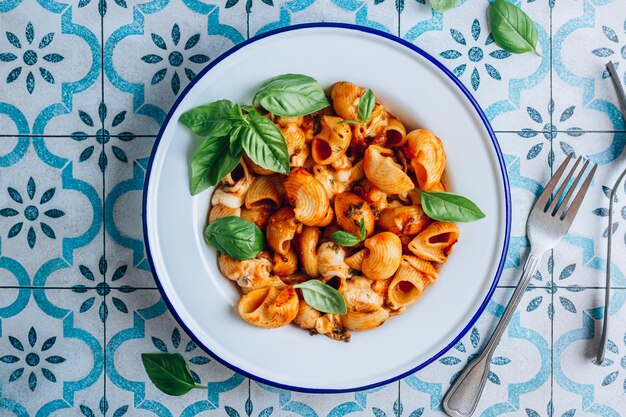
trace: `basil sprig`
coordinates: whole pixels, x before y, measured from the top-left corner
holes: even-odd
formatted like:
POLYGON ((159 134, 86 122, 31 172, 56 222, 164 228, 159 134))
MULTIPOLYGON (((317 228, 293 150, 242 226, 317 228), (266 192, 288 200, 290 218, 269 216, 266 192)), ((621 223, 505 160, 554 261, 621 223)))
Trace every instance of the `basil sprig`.
POLYGON ((442 13, 446 11, 451 9, 457 5, 460 0, 430 0, 430 4, 433 10, 439 13, 442 13))
POLYGON ((453 222, 470 222, 478 220, 486 216, 477 205, 465 197, 451 193, 445 192, 435 192, 419 191, 421 198, 422 208, 427 216, 435 220, 453 222))
POLYGON ((366 230, 363 217, 359 223, 359 228, 360 236, 356 236, 350 233, 343 231, 337 231, 333 232, 331 236, 332 240, 342 246, 349 247, 354 246, 366 239, 366 230))
POLYGON ((361 97, 358 107, 358 112, 357 112, 359 120, 343 120, 338 123, 361 124, 365 124, 370 118, 375 106, 375 97, 374 92, 369 88, 361 97))
POLYGON ((514 53, 522 53, 531 51, 540 56, 541 55, 536 48, 538 33, 533 22, 528 15, 518 7, 505 0, 496 0, 488 7, 488 17, 491 30, 495 43, 507 51, 514 53))
POLYGON ((206 386, 196 385, 188 368, 185 360, 180 354, 160 353, 145 353, 141 355, 142 362, 149 378, 158 389, 166 394, 173 396, 179 396, 185 394, 194 388, 207 389, 206 386))
POLYGON ((228 136, 232 128, 233 123, 242 117, 241 110, 238 105, 228 100, 219 100, 214 102, 196 107, 182 114, 179 118, 180 122, 199 136, 205 137, 228 136))
POLYGON ((294 285, 293 288, 298 288, 302 290, 302 294, 306 303, 318 311, 326 313, 344 315, 347 311, 347 307, 343 295, 332 287, 316 279, 310 279, 310 280, 294 285))
POLYGON ((272 113, 279 116, 292 117, 310 114, 330 105, 328 100, 320 84, 314 78, 301 74, 285 74, 270 79, 264 83, 256 94, 253 100, 253 104, 257 101, 263 108, 272 113))
POLYGON ((265 243, 264 237, 260 229, 254 223, 235 216, 230 216, 218 219, 209 224, 205 230, 204 235, 208 244, 221 252, 225 253, 235 259, 242 260, 255 258, 264 247, 265 243))

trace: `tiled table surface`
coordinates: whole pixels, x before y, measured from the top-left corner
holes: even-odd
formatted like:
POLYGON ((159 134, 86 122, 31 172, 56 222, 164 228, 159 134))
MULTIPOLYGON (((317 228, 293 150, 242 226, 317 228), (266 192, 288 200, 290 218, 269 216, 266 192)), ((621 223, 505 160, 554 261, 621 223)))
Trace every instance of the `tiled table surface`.
POLYGON ((478 413, 483 416, 626 416, 626 290, 624 244, 626 225, 626 189, 618 191, 615 232, 617 251, 611 312, 613 320, 606 366, 592 364, 602 313, 609 187, 625 164, 626 129, 603 65, 610 59, 618 64, 623 83, 626 75, 626 3, 622 0, 523 0, 519 5, 536 21, 543 58, 530 54, 511 56, 492 43, 486 20, 487 0, 469 0, 444 15, 433 13, 423 0, 230 0, 213 4, 198 0, 72 0, 68 4, 51 0, 0 0, 0 416, 234 416, 305 415, 441 416, 440 401, 452 378, 484 343, 511 292, 527 247, 523 226, 532 201, 567 151, 587 155, 601 165, 593 187, 568 237, 544 261, 499 347, 478 413), (184 86, 209 61, 246 38, 277 27, 323 20, 355 23, 391 32, 427 50, 453 70, 475 95, 491 120, 506 158, 514 205, 512 240, 504 276, 486 312, 463 341, 429 367, 401 381, 372 391, 331 395, 309 395, 266 387, 232 372, 204 354, 178 326, 160 296, 147 265, 140 224, 142 191, 147 160, 163 117, 184 86), (197 380, 210 387, 176 398, 163 395, 148 381, 140 362, 140 353, 153 351, 179 352, 187 358, 197 380))

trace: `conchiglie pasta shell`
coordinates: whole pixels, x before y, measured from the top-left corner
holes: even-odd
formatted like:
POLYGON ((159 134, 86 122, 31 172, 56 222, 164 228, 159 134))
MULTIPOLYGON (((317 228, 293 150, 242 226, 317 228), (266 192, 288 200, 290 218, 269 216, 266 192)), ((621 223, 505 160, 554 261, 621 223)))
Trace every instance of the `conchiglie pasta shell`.
POLYGON ((345 231, 356 236, 360 236, 360 222, 363 220, 367 236, 371 235, 374 231, 375 221, 374 216, 370 207, 362 198, 357 195, 350 192, 344 192, 337 195, 334 202, 336 220, 338 225, 345 231))
POLYGON ((270 247, 279 254, 286 255, 289 251, 291 247, 291 241, 295 235, 301 228, 302 226, 295 216, 294 210, 289 207, 283 207, 277 211, 270 217, 266 231, 266 238, 270 247))
POLYGON ((364 168, 365 174, 369 181, 377 188, 386 193, 393 194, 400 194, 412 190, 414 185, 410 178, 403 172, 401 167, 391 157, 394 151, 374 145, 371 145, 366 149, 364 159, 364 168))
POLYGON ((363 261, 361 270, 366 277, 375 280, 380 280, 389 278, 395 273, 401 262, 402 250, 402 245, 398 236, 390 232, 381 232, 368 239, 365 240, 364 245, 369 251, 363 261))
POLYGON ((248 209, 244 208, 241 210, 240 217, 245 220, 252 222, 256 225, 262 230, 266 230, 265 229, 272 214, 274 213, 275 209, 267 205, 260 205, 253 209, 248 209))
POLYGON ((287 127, 287 126, 292 124, 298 127, 302 126, 304 122, 304 116, 288 117, 279 116, 275 118, 275 124, 276 124, 281 128, 287 127))
POLYGON ((422 293, 423 290, 431 281, 403 259, 400 266, 394 276, 388 288, 387 295, 387 305, 394 310, 410 305, 418 299, 422 293))
POLYGON ((305 226, 298 237, 298 255, 300 259, 302 269, 304 273, 311 277, 316 278, 319 274, 317 262, 317 245, 321 235, 321 231, 317 227, 305 226))
POLYGON ((314 137, 312 144, 312 154, 313 158, 317 164, 326 165, 330 164, 342 157, 347 150, 351 140, 351 132, 350 125, 346 123, 338 123, 342 120, 340 117, 328 116, 323 116, 321 120, 322 125, 322 129, 320 133, 314 137))
POLYGON ((437 270, 433 264, 429 261, 420 258, 415 256, 408 255, 404 255, 402 259, 411 265, 411 266, 421 273, 432 283, 436 281, 438 276, 437 270))
POLYGON ((406 129, 402 123, 398 119, 394 118, 390 118, 388 124, 384 129, 385 143, 385 147, 401 146, 405 143, 406 137, 406 129))
POLYGON ((324 188, 330 201, 332 202, 336 195, 342 192, 346 189, 346 185, 340 182, 336 181, 335 177, 335 173, 330 170, 328 166, 320 165, 314 165, 312 168, 313 176, 324 188))
POLYGON ((281 132, 284 138, 287 145, 288 151, 290 156, 293 156, 303 148, 305 144, 305 135, 303 131, 295 124, 292 123, 280 128, 281 132))
POLYGON ((415 173, 420 189, 427 191, 431 190, 440 182, 445 166, 446 158, 442 141, 429 131, 424 129, 419 129, 411 132, 407 135, 405 146, 405 154, 411 161, 411 165, 415 173))
POLYGON ((355 331, 372 329, 378 327, 384 323, 389 316, 389 311, 382 307, 381 307, 369 312, 362 312, 348 311, 345 315, 341 316, 341 322, 344 327, 349 330, 355 330, 355 331))
POLYGON ((361 249, 349 257, 345 259, 345 263, 352 269, 359 271, 361 271, 363 261, 369 250, 365 249, 361 249))
POLYGON ((457 242, 459 235, 458 227, 454 223, 448 222, 434 222, 416 236, 408 245, 409 250, 418 257, 423 259, 440 263, 444 263, 452 249, 453 245, 457 242))
POLYGON ((275 328, 283 326, 291 322, 297 315, 299 308, 299 301, 296 293, 293 288, 288 286, 281 289, 275 287, 261 288, 250 292, 241 297, 238 306, 238 313, 247 322, 258 327, 267 328, 275 328))
POLYGON ((241 213, 241 208, 233 208, 220 204, 219 204, 212 207, 210 212, 209 219, 209 224, 218 219, 226 217, 235 216, 239 217, 241 213))
POLYGON ((254 209, 262 205, 268 205, 274 208, 278 208, 282 206, 285 196, 285 192, 281 177, 277 173, 269 176, 257 176, 252 183, 245 196, 245 207, 249 209, 254 209))
POLYGON ((338 115, 343 119, 350 120, 358 120, 358 106, 362 95, 364 94, 365 90, 352 83, 342 81, 333 85, 331 92, 331 99, 333 108, 338 115))
POLYGON ((244 159, 246 165, 256 174, 261 175, 271 175, 275 172, 255 164, 247 155, 244 151, 243 156, 243 161, 244 159))
POLYGON ((297 270, 298 264, 298 259, 292 247, 287 253, 283 255, 276 253, 274 256, 273 261, 274 263, 273 272, 280 277, 284 277, 288 276, 292 274, 297 270))
POLYGON ((332 213, 329 214, 330 202, 327 194, 323 186, 307 171, 303 169, 297 169, 292 171, 284 182, 285 188, 289 202, 294 208, 295 217, 304 224, 310 226, 327 226, 332 220, 332 213))
POLYGON ((420 206, 413 205, 411 206, 403 206, 391 208, 388 208, 382 211, 377 221, 377 226, 382 229, 396 234, 415 235, 419 233, 431 220, 425 214, 420 206))

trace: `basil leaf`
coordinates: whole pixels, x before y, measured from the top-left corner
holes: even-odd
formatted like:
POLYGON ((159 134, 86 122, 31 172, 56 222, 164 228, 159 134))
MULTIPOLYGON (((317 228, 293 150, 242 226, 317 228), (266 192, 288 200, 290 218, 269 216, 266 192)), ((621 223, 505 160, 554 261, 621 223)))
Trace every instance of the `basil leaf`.
POLYGON ((312 279, 292 286, 295 288, 301 288, 305 302, 318 311, 326 313, 343 315, 347 313, 347 308, 344 297, 340 292, 316 279, 312 279))
POLYGON ((226 136, 212 138, 206 139, 200 146, 191 159, 191 194, 195 195, 209 187, 217 184, 220 180, 234 169, 240 161, 242 156, 242 149, 239 147, 238 153, 233 156, 230 152, 230 139, 226 136))
POLYGON ((430 4, 433 10, 439 13, 442 13, 446 11, 451 9, 457 5, 460 0, 430 0, 430 4))
POLYGON ((370 118, 375 106, 375 97, 374 92, 369 88, 361 97, 358 107, 358 116, 362 123, 367 123, 370 118))
POLYGON ((141 355, 142 362, 149 378, 158 389, 166 394, 174 396, 179 396, 185 394, 195 388, 207 388, 195 384, 188 368, 185 360, 180 354, 160 353, 155 353, 149 354, 145 353, 141 355))
POLYGON ((361 242, 362 241, 366 239, 367 233, 365 225, 364 220, 362 217, 359 223, 360 235, 361 242))
POLYGON ((247 123, 242 126, 239 135, 243 148, 254 163, 264 168, 271 170, 275 172, 287 174, 290 170, 289 153, 285 140, 280 130, 267 117, 246 115, 246 119, 247 123))
POLYGON ((422 208, 429 217, 436 220, 455 222, 471 222, 485 217, 485 215, 475 203, 462 196, 445 192, 432 192, 420 191, 422 208))
POLYGON ((254 223, 235 216, 230 216, 218 219, 208 225, 204 232, 205 238, 210 245, 219 251, 239 260, 243 260, 255 258, 264 247, 265 243, 264 237, 261 231, 254 223))
POLYGON ((228 135, 234 122, 242 117, 239 105, 227 100, 219 100, 208 104, 196 107, 184 113, 179 117, 179 121, 188 128, 198 135, 203 137, 216 136, 224 136, 228 135))
POLYGON ((232 157, 236 157, 238 154, 241 158, 242 150, 242 146, 241 141, 239 137, 239 134, 242 128, 242 125, 237 125, 231 129, 229 136, 229 153, 232 157))
POLYGON ((343 231, 334 231, 331 236, 333 241, 337 243, 342 246, 350 247, 356 245, 362 241, 362 239, 350 233, 343 231))
POLYGON ((291 117, 307 115, 330 105, 326 96, 321 86, 316 80, 311 77, 299 74, 285 74, 273 78, 269 80, 262 85, 254 98, 253 103, 257 100, 263 108, 272 113, 279 116, 291 117))
POLYGON ((356 125, 366 124, 363 122, 349 119, 345 119, 340 121, 336 124, 348 123, 349 124, 358 124, 356 125))
POLYGON ((496 0, 488 7, 488 16, 492 34, 496 44, 509 52, 516 53, 522 53, 532 51, 541 57, 541 55, 536 48, 538 33, 533 22, 528 15, 519 8, 505 0, 496 0))

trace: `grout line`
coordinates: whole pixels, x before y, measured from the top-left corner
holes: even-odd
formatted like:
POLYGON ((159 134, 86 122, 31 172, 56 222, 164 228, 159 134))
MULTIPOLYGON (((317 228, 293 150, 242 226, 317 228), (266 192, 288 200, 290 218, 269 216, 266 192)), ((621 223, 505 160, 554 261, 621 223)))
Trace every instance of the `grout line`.
MULTIPOLYGON (((36 289, 51 290, 73 290, 73 287, 57 286, 20 286, 0 285, 0 289, 31 289, 38 290, 36 289)), ((119 290, 123 288, 131 288, 134 290, 159 290, 155 287, 150 287, 116 286, 110 286, 109 288, 112 290, 119 290)), ((86 290, 94 290, 98 287, 94 286, 89 287, 85 286, 86 287, 80 287, 86 290)))
MULTIPOLYGON (((550 324, 550 399, 550 404, 554 405, 554 314, 550 324)), ((550 98, 551 102, 553 103, 553 28, 553 8, 550 7, 549 17, 550 21, 549 47, 550 49, 550 65, 549 78, 550 98)), ((551 253, 553 264, 551 275, 551 281, 554 282, 554 249, 552 248, 551 253)), ((552 307, 554 310, 554 295, 556 291, 551 291, 551 299, 552 307)), ((551 134, 550 139, 550 148, 553 153, 553 140, 554 138, 551 134)), ((550 123, 551 127, 554 126, 553 121, 553 112, 550 113, 550 123)), ((553 175, 553 169, 551 166, 551 178, 553 175)))
MULTIPOLYGON (((102 251, 104 259, 106 260, 106 224, 105 209, 106 185, 105 170, 102 174, 102 235, 103 249, 102 251)), ((103 367, 104 365, 103 374, 103 396, 106 402, 107 392, 107 353, 106 349, 107 345, 107 320, 105 319, 103 326, 103 367)), ((104 16, 101 16, 101 52, 101 91, 102 103, 105 103, 105 85, 104 81, 105 77, 104 68, 104 16)), ((103 301, 105 306, 107 306, 107 295, 105 292, 103 301)), ((103 278, 106 284, 108 267, 103 278)), ((103 140, 102 147, 102 152, 105 152, 105 145, 103 140)), ((108 407, 104 411, 104 417, 107 416, 108 407)), ((104 131, 104 119, 102 122, 102 131, 104 131)))
POLYGON ((401 380, 403 379, 401 379, 397 381, 398 385, 398 395, 397 402, 399 408, 402 403, 401 400, 401 380))
MULTIPOLYGON (((28 138, 54 138, 71 139, 71 135, 67 134, 66 135, 50 134, 41 135, 29 134, 20 134, 10 135, 0 134, 0 138, 4 137, 11 138, 27 137, 28 138)), ((158 135, 135 135, 134 138, 156 138, 158 135)), ((123 135, 113 135, 113 134, 109 136, 113 138, 122 137, 126 137, 123 135)), ((97 137, 97 135, 85 135, 84 138, 93 138, 97 137)))
MULTIPOLYGON (((616 130, 583 130, 579 132, 583 134, 602 133, 602 134, 609 133, 626 133, 626 131, 616 130)), ((528 132, 532 132, 538 134, 562 133, 569 133, 565 130, 557 130, 552 131, 540 130, 529 129, 528 132)), ((494 130, 495 133, 513 133, 518 134, 523 130, 519 129, 517 130, 494 130)))

